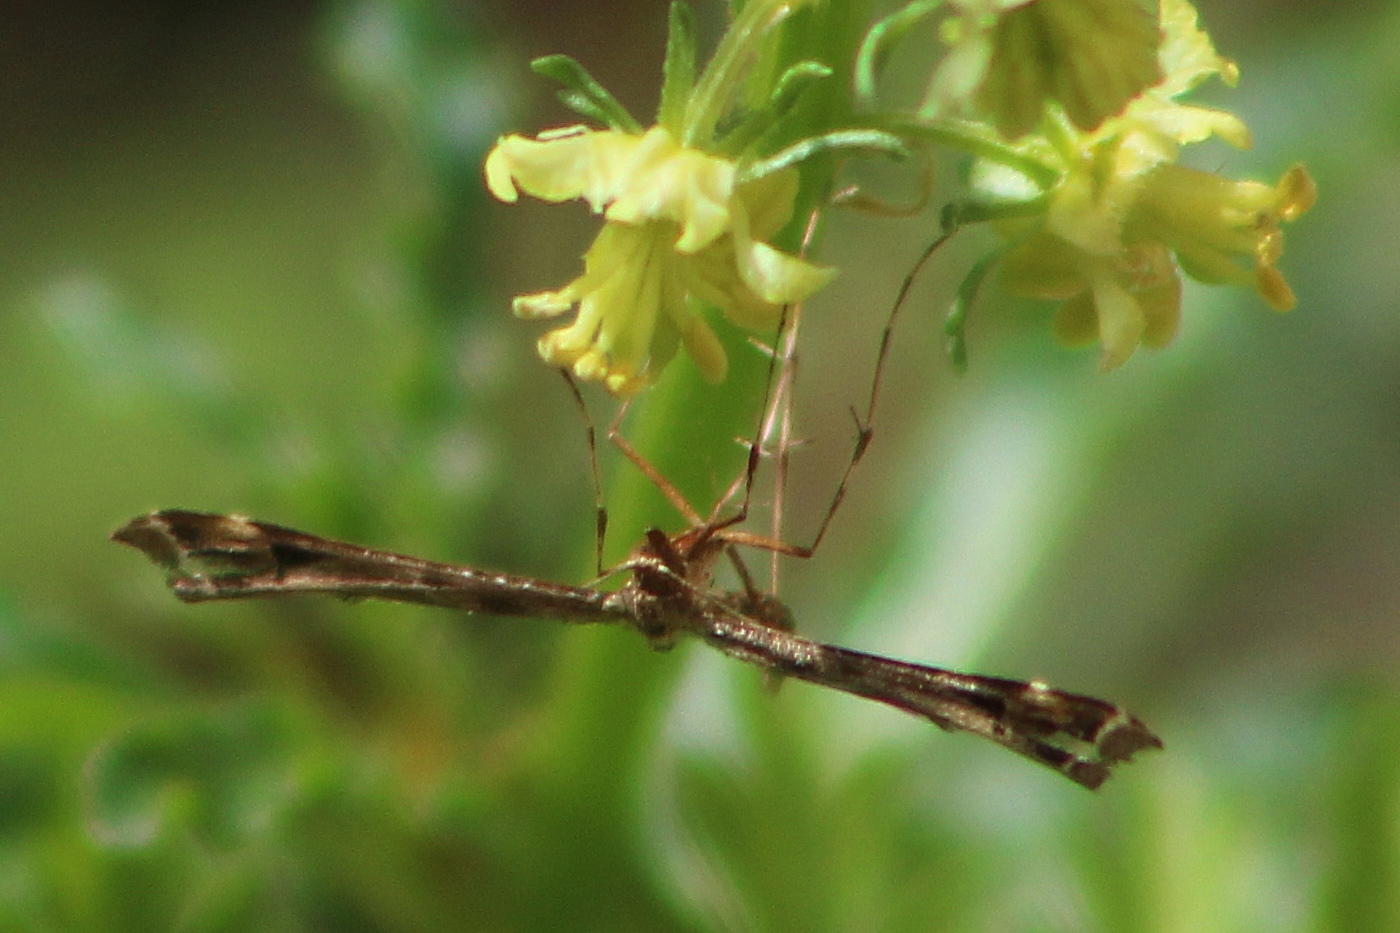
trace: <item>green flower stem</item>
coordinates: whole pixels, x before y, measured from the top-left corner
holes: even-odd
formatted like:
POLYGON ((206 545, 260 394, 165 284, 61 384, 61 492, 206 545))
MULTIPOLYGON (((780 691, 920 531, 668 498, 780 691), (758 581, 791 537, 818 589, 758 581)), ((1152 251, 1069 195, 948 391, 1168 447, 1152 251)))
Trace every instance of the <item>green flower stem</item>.
POLYGON ((867 154, 880 154, 896 158, 905 158, 910 153, 898 136, 877 130, 851 129, 834 131, 805 139, 747 167, 741 175, 741 182, 753 181, 803 162, 820 153, 840 151, 857 151, 867 154))
MULTIPOLYGON (((611 634, 580 627, 565 633, 551 687, 539 720, 551 726, 540 733, 535 751, 538 772, 560 776, 556 791, 561 798, 611 801, 618 810, 626 810, 632 792, 628 783, 652 736, 653 724, 665 705, 660 699, 683 670, 677 655, 652 653, 634 632, 611 634)), ((709 386, 692 363, 678 358, 660 381, 641 396, 624 429, 629 441, 706 516, 715 499, 742 466, 746 451, 733 438, 753 436, 767 371, 767 359, 730 341, 732 370, 722 386, 709 386)), ((600 456, 610 477, 605 493, 610 516, 605 564, 620 563, 648 526, 674 532, 686 524, 650 481, 601 439, 600 456)), ((579 566, 592 566, 591 540, 586 555, 580 554, 579 566)))
MULTIPOLYGON (((617 639, 582 630, 566 636, 545 718, 555 725, 537 750, 549 762, 545 770, 583 780, 602 793, 614 796, 645 741, 656 706, 646 701, 668 686, 681 669, 635 644, 636 636, 617 639), (610 739, 598 741, 599 722, 607 722, 610 739)), ((682 356, 671 364, 657 383, 640 396, 623 429, 630 442, 705 516, 743 465, 747 452, 734 438, 751 438, 756 430, 770 367, 767 358, 746 346, 737 330, 720 326, 731 364, 727 379, 719 386, 706 385, 696 367, 682 356)), ((740 11, 700 78, 685 110, 682 144, 705 149, 775 26, 803 2, 749 1, 740 11)), ((606 465, 609 529, 604 564, 620 562, 649 526, 672 533, 686 524, 648 479, 600 439, 600 455, 606 465)), ((803 19, 807 27, 783 34, 782 62, 844 63, 852 57, 840 52, 859 41, 859 2, 830 0, 803 19)), ((851 123, 850 84, 847 70, 815 83, 821 91, 815 105, 802 101, 800 125, 790 128, 795 139, 820 137, 851 123)), ((794 249, 811 210, 825 199, 830 172, 804 185, 788 229, 776 240, 794 249)), ((898 140, 877 131, 862 135, 827 139, 823 146, 842 140, 873 148, 896 149, 898 140)), ((776 87, 747 89, 755 99, 772 100, 776 87)), ((680 50, 674 81, 684 83, 684 49, 680 50)), ((776 85, 792 66, 779 63, 771 71, 776 85)), ((579 562, 592 564, 591 550, 579 562)))
POLYGON ((991 136, 983 125, 947 118, 934 121, 915 121, 898 114, 866 115, 866 119, 874 126, 901 137, 962 151, 982 159, 1011 168, 1026 175, 1042 188, 1052 188, 1060 179, 1060 170, 1031 155, 1011 147, 991 136))

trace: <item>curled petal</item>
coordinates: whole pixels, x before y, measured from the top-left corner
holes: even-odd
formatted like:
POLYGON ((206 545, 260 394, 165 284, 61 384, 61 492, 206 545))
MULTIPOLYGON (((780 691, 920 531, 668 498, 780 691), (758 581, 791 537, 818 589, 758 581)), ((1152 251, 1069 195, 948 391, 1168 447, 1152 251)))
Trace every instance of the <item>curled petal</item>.
POLYGON ((1098 323, 1091 292, 1085 290, 1062 302, 1055 311, 1053 330, 1056 339, 1063 345, 1074 348, 1087 346, 1097 340, 1099 335, 1098 323))
POLYGON ((502 137, 488 155, 484 168, 488 187, 498 199, 514 203, 520 190, 546 201, 557 202, 581 197, 610 221, 635 225, 668 219, 679 225, 678 251, 695 252, 722 236, 730 224, 730 207, 735 187, 734 162, 680 146, 665 128, 657 126, 638 136, 614 130, 596 131, 575 127, 532 140, 518 135, 502 137))
POLYGON ((796 170, 789 169, 769 174, 739 186, 735 193, 746 210, 750 233, 755 239, 766 240, 786 226, 791 217, 799 186, 799 176, 796 170))
POLYGON ((735 260, 740 278, 760 300, 779 305, 801 301, 828 283, 835 274, 833 269, 812 264, 751 238, 746 211, 739 205, 735 212, 732 234, 735 260))
POLYGON ((488 189, 500 200, 513 204, 520 189, 539 199, 554 202, 583 198, 597 211, 615 198, 621 173, 639 138, 615 131, 595 131, 582 127, 571 127, 532 139, 517 135, 503 136, 488 155, 484 167, 488 189))
POLYGON ((1159 56, 1166 77, 1157 89, 1166 96, 1177 97, 1194 88, 1212 76, 1219 76, 1229 86, 1237 84, 1239 73, 1236 64, 1217 53, 1207 32, 1199 27, 1197 10, 1186 0, 1161 0, 1160 11, 1163 39, 1159 56))
POLYGON ((718 383, 723 381, 727 373, 727 356, 714 332, 700 315, 692 313, 685 316, 682 321, 678 321, 680 338, 688 353, 696 363, 704 377, 711 383, 718 383))
POLYGON ((513 300, 512 309, 517 316, 526 319, 537 319, 557 316, 569 310, 577 302, 580 292, 575 286, 581 279, 560 290, 552 292, 544 292, 518 296, 513 300))
POLYGON ((1082 267, 1084 259, 1082 252, 1074 248, 1069 242, 1045 232, 1040 232, 1019 244, 1006 255, 1001 264, 1001 278, 1006 287, 1013 293, 1035 299, 1064 301, 1084 291, 1088 285, 1082 267))
POLYGON ((1142 344, 1150 349, 1162 349, 1173 341, 1179 329, 1182 291, 1181 279, 1163 250, 1163 259, 1168 263, 1155 282, 1141 285, 1134 294, 1143 310, 1145 321, 1142 344))
POLYGON ((1069 346, 1079 346, 1098 341, 1102 348, 1100 367, 1105 372, 1116 368, 1126 361, 1140 344, 1156 350, 1169 344, 1177 331, 1180 313, 1181 282, 1169 251, 1159 244, 1129 248, 1120 255, 1107 257, 1091 254, 1049 234, 1038 234, 1011 251, 1004 260, 1003 279, 1009 290, 1030 297, 1062 301, 1055 314, 1054 329, 1056 338, 1069 346))
POLYGON ((773 304, 787 304, 799 301, 826 285, 835 275, 834 268, 818 266, 778 250, 765 243, 750 241, 746 251, 736 242, 736 254, 741 276, 746 285, 761 299, 773 304))

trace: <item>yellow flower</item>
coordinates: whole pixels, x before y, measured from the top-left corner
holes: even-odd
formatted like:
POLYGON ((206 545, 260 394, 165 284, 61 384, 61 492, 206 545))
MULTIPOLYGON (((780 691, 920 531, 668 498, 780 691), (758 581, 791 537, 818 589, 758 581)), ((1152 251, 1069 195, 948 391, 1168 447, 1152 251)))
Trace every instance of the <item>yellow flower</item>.
POLYGON ((1182 147, 1217 135, 1236 149, 1247 149, 1252 144, 1248 127, 1231 112, 1181 103, 1179 99, 1210 78, 1216 77, 1232 88, 1239 79, 1238 65, 1217 53, 1208 34, 1198 25, 1198 14, 1187 0, 1161 0, 1162 41, 1158 55, 1163 78, 1133 99, 1122 114, 1086 135, 1082 145, 1089 148, 1112 140, 1121 149, 1119 171, 1130 176, 1140 176, 1157 164, 1176 160, 1182 147))
POLYGON ((1119 229, 1118 245, 1112 250, 1093 250, 1082 245, 1094 237, 1081 235, 1077 242, 1053 229, 1049 223, 1017 244, 1004 259, 1003 277, 1008 289, 1023 296, 1065 302, 1057 311, 1056 334, 1073 346, 1098 339, 1102 346, 1101 366, 1106 372, 1125 362, 1139 344, 1156 349, 1170 343, 1179 319, 1180 288, 1177 266, 1201 282, 1252 287, 1274 310, 1289 310, 1295 303, 1294 295, 1276 266, 1282 250, 1281 224, 1300 217, 1314 202, 1317 191, 1302 166, 1291 167, 1274 187, 1253 181, 1234 181, 1205 172, 1165 163, 1148 174, 1119 229))
POLYGON ((489 190, 499 199, 514 203, 520 190, 553 203, 580 197, 605 218, 604 227, 585 257, 585 273, 560 290, 516 297, 513 309, 522 317, 554 317, 578 306, 574 323, 547 333, 539 342, 539 353, 549 364, 571 368, 579 378, 600 381, 614 394, 627 396, 651 381, 682 344, 709 380, 723 379, 728 363, 718 340, 699 312, 703 306, 715 306, 736 325, 753 330, 775 326, 784 305, 802 300, 829 281, 833 273, 763 243, 789 221, 797 189, 796 172, 787 169, 742 183, 735 162, 678 144, 668 130, 656 125, 642 134, 578 127, 542 134, 535 139, 512 135, 501 138, 486 159, 484 169, 489 190))
POLYGON ((1171 247, 1185 272, 1204 283, 1252 286, 1275 311, 1291 310, 1296 299, 1276 265, 1282 251, 1281 224, 1297 218, 1311 207, 1317 197, 1314 184, 1302 165, 1291 167, 1274 187, 1251 181, 1234 181, 1209 173, 1175 165, 1162 165, 1151 173, 1128 217, 1124 233, 1130 241, 1158 241, 1171 247))
POLYGON ((1094 130, 1105 118, 1122 111, 1125 105, 1145 88, 1161 80, 1158 58, 1159 31, 1154 17, 1133 0, 951 0, 960 12, 943 23, 943 34, 951 49, 937 70, 921 111, 926 116, 940 115, 963 102, 974 101, 980 113, 988 115, 1003 136, 1014 140, 1037 128, 1049 102, 1057 102, 1074 125, 1082 130, 1094 130))
POLYGON ((1062 301, 1055 318, 1055 336, 1070 347, 1101 342, 1100 369, 1107 372, 1124 363, 1140 344, 1156 350, 1171 343, 1179 324, 1181 287, 1177 269, 1165 245, 1147 243, 1125 248, 1110 257, 1089 253, 1043 230, 1019 244, 1003 259, 1003 282, 1012 292, 1033 298, 1062 301))
POLYGON ((1039 220, 1002 225, 1003 233, 1019 241, 1006 257, 1003 274, 1010 290, 1025 296, 1066 302, 1057 310, 1056 334, 1070 344, 1100 340, 1105 371, 1122 364, 1140 344, 1155 348, 1168 344, 1175 332, 1180 312, 1179 268, 1206 283, 1252 286, 1276 310, 1292 307, 1294 296, 1276 266, 1282 250, 1281 224, 1302 215, 1316 198, 1312 181, 1300 166, 1289 170, 1276 186, 1236 181, 1173 164, 1183 146, 1216 135, 1242 149, 1250 144, 1247 127, 1231 113, 1179 103, 1176 98, 1213 75, 1233 84, 1238 74, 1234 64, 1216 53, 1187 0, 1162 0, 1163 41, 1160 54, 1165 79, 1133 100, 1123 113, 1086 134, 1061 124, 1053 137, 1028 136, 1017 148, 1061 169, 1062 174, 1039 220))
POLYGON ((1177 99, 1214 75, 1233 85, 1239 76, 1234 63, 1216 54, 1208 35, 1198 27, 1196 12, 1186 0, 1162 0, 1161 10, 1164 32, 1159 54, 1164 79, 1132 100, 1121 115, 1105 121, 1095 130, 1080 134, 1065 126, 1052 142, 1030 138, 1025 145, 1050 151, 1050 160, 1059 163, 1064 174, 1048 208, 1047 227, 1093 253, 1111 253, 1122 247, 1122 225, 1152 171, 1177 159, 1183 146, 1218 136, 1236 148, 1248 148, 1251 142, 1247 126, 1230 112, 1184 104, 1177 99))

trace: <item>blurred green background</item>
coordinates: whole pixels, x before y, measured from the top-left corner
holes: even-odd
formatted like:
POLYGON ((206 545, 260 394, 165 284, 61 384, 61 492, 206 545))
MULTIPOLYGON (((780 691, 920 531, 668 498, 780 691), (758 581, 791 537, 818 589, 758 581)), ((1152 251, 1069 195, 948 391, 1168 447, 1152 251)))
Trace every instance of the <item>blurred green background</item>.
MULTIPOLYGON (((1253 152, 1208 151, 1204 167, 1270 180, 1301 159, 1319 182, 1320 206, 1289 230, 1284 266, 1300 305, 1280 318, 1251 295, 1191 288, 1178 343, 1100 377, 1092 353, 1054 347, 1045 309, 989 291, 973 313, 969 372, 956 376, 940 346, 938 314, 976 250, 976 233, 935 261, 900 326, 874 444, 826 545, 811 563, 783 568, 782 591, 811 635, 901 657, 1047 681, 1125 703, 1167 742, 1093 795, 998 749, 861 701, 790 683, 772 696, 755 673, 691 645, 656 655, 633 633, 321 600, 181 607, 141 558, 105 540, 123 519, 162 506, 237 512, 412 553, 568 580, 590 576, 594 526, 582 426, 562 384, 533 357, 534 327, 509 316, 508 296, 567 282, 593 229, 584 209, 490 204, 479 183, 479 159, 498 133, 568 120, 524 63, 542 53, 574 54, 640 115, 652 109, 666 19, 662 3, 161 2, 13 4, 0 32, 0 199, 6 231, 0 278, 0 931, 468 930, 1393 931, 1400 929, 1400 402, 1400 9, 1391 3, 1201 2, 1202 17, 1244 78, 1227 100, 1254 128, 1253 152)), ((861 405, 888 302, 936 226, 931 216, 894 223, 838 214, 822 247, 843 275, 808 311, 800 379, 791 536, 814 529, 849 450, 848 405, 861 405)), ((693 413, 732 404, 722 392, 677 400, 690 377, 682 363, 628 427, 700 503, 727 484, 738 450, 693 413)), ((615 559, 644 522, 678 523, 604 450, 615 559)), ((763 368, 729 333, 739 370, 763 368)))

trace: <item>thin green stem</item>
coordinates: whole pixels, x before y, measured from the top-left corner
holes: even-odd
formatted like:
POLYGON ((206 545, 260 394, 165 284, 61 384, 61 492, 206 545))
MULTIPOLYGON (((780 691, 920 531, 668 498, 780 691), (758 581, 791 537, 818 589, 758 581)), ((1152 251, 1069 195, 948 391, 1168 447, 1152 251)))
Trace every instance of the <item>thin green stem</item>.
POLYGON ((872 125, 904 138, 926 142, 965 152, 985 160, 1011 168, 1026 175, 1042 188, 1054 187, 1063 173, 1060 169, 1033 155, 1011 147, 990 135, 983 125, 960 120, 945 118, 934 121, 914 121, 900 113, 864 115, 865 120, 872 125))

